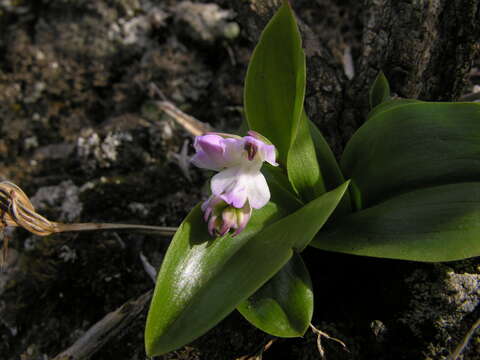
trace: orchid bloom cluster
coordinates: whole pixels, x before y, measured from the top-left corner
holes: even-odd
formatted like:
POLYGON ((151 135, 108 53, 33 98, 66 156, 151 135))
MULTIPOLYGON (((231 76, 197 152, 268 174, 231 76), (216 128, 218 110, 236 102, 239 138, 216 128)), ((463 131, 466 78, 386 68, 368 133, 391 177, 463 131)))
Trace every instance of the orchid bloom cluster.
POLYGON ((259 209, 266 205, 270 198, 270 191, 265 178, 260 171, 264 160, 274 166, 279 166, 276 162, 276 151, 275 146, 270 144, 264 137, 253 131, 249 131, 248 136, 242 137, 228 134, 210 133, 195 138, 194 146, 196 153, 192 158, 192 163, 201 168, 219 171, 211 180, 211 187, 212 195, 201 205, 205 220, 208 224, 209 233, 213 236, 223 236, 231 230, 235 230, 232 236, 239 234, 246 226, 251 216, 252 209, 259 209))

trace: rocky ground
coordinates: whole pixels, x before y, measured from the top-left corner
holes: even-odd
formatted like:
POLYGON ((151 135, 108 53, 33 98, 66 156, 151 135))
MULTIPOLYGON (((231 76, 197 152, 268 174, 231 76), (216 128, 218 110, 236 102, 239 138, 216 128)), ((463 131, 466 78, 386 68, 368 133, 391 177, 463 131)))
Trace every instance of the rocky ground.
MULTIPOLYGON (((193 136, 159 108, 159 101, 167 100, 208 125, 226 131, 235 129, 241 124, 243 79, 253 44, 228 1, 209 2, 130 0, 89 1, 85 0, 27 1, 0 0, 0 177, 16 183, 30 196, 39 213, 52 220, 68 222, 111 222, 177 226, 190 209, 205 196, 206 173, 185 165, 185 152, 193 136)), ((328 359, 446 359, 480 315, 480 261, 476 259, 444 264, 425 264, 358 257, 308 250, 305 255, 315 281, 316 308, 313 325, 346 343, 348 352, 333 340, 321 339, 328 359)), ((157 268, 168 245, 168 239, 151 234, 122 231, 67 233, 40 238, 18 229, 4 233, 12 238, 7 272, 0 274, 0 359, 50 360, 81 338, 94 324, 126 302, 137 299, 154 286, 139 255, 143 254, 157 268)), ((263 359, 318 359, 317 336, 309 331, 304 338, 272 340, 234 313, 193 344, 159 359, 208 360, 251 359, 268 342, 263 359)), ((359 22, 349 1, 334 6, 328 1, 318 1, 318 10, 330 14, 318 20, 317 13, 299 6, 297 13, 328 41, 322 42, 338 57, 359 51, 359 22), (342 18, 346 26, 334 33, 333 19, 342 18)), ((92 359, 144 359, 143 334, 146 308, 93 353, 92 359)), ((351 128, 331 127, 331 122, 323 127, 337 153, 351 128)), ((464 353, 464 359, 480 359, 480 338, 476 335, 464 353)), ((344 78, 350 76, 347 56, 344 78)), ((478 69, 473 68, 473 80, 479 80, 478 69)), ((464 93, 473 91, 471 84, 464 93)))

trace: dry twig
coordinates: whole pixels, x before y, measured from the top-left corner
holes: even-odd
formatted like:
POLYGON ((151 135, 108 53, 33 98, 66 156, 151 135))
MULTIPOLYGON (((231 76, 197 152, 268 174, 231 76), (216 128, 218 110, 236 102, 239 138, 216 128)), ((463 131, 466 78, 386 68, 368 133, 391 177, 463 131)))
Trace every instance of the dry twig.
POLYGON ((480 328, 480 317, 472 326, 467 333, 450 357, 449 360, 457 360, 475 333, 478 328, 480 328))
POLYGON ((152 291, 149 291, 136 299, 129 301, 114 311, 108 314, 95 324, 70 347, 51 360, 81 360, 90 358, 95 353, 107 342, 111 339, 118 336, 119 333, 127 328, 144 310, 152 297, 152 291))
POLYGON ((198 136, 202 135, 207 132, 212 131, 212 128, 207 124, 202 122, 187 114, 182 111, 172 103, 168 101, 160 101, 156 103, 160 109, 164 111, 193 136, 198 136))
MULTIPOLYGON (((16 185, 8 181, 4 181, 0 183, 0 213, 1 217, 0 230, 2 230, 9 226, 14 227, 21 227, 34 234, 41 236, 46 236, 55 233, 73 231, 86 231, 116 229, 127 229, 154 232, 163 236, 171 236, 176 232, 177 228, 173 227, 166 227, 130 224, 96 223, 76 223, 68 224, 50 221, 36 212, 33 205, 25 193, 16 185)), ((5 264, 8 253, 8 246, 9 238, 4 234, 2 253, 0 260, 0 265, 5 264)))
POLYGON ((256 354, 243 356, 235 360, 262 360, 264 352, 268 350, 273 344, 277 339, 275 338, 270 338, 272 339, 267 339, 261 344, 260 349, 255 353, 256 354))

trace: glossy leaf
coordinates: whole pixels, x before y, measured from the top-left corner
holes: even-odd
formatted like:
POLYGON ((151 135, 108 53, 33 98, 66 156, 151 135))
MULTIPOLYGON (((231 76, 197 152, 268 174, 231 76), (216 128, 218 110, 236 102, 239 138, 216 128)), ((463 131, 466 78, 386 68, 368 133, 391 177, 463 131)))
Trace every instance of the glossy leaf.
POLYGON ((348 186, 347 182, 336 189, 325 194, 304 206, 297 211, 279 220, 284 215, 279 207, 271 202, 262 209, 255 211, 249 224, 243 232, 234 238, 227 236, 215 239, 210 239, 198 205, 185 219, 173 239, 159 273, 147 320, 145 339, 147 355, 152 356, 168 352, 188 343, 214 326, 234 309, 242 301, 250 296, 278 271, 291 257, 295 251, 299 252, 309 243, 331 214, 341 199, 348 186))
POLYGON ((369 97, 370 107, 373 108, 386 101, 390 99, 390 87, 388 81, 382 71, 377 76, 369 92, 369 97))
POLYGON ((255 326, 263 331, 275 336, 282 337, 295 337, 302 336, 308 328, 313 314, 313 293, 311 281, 308 271, 299 254, 294 254, 288 263, 253 295, 241 303, 237 308, 243 316, 255 326))
POLYGON ((310 127, 309 120, 303 111, 296 138, 290 149, 287 160, 287 169, 289 179, 293 187, 304 201, 310 201, 322 194, 326 192, 325 184, 320 169, 317 159, 314 144, 310 132, 310 127))
POLYGON ((244 100, 246 117, 250 128, 267 137, 278 149, 280 162, 286 164, 288 152, 296 136, 304 101, 305 91, 305 57, 301 43, 301 39, 293 13, 287 1, 281 7, 265 28, 254 51, 248 67, 245 85, 244 100))
POLYGON ((322 134, 318 128, 313 122, 309 121, 310 131, 313 141, 316 153, 317 158, 320 165, 322 176, 324 180, 325 186, 328 191, 342 184, 345 180, 341 172, 340 168, 336 159, 330 147, 322 134))
POLYGON ((393 198, 374 206, 338 220, 320 232, 311 245, 321 249, 352 254, 378 257, 431 262, 459 260, 480 255, 480 182, 443 185, 414 191, 393 198))
POLYGON ((418 188, 427 186, 480 179, 480 104, 470 103, 434 103, 418 102, 392 107, 374 116, 357 131, 347 145, 341 163, 343 172, 347 178, 351 179, 360 192, 363 206, 367 207, 393 195, 418 188))
POLYGON ((293 212, 299 209, 304 203, 298 196, 293 189, 283 168, 279 167, 274 167, 268 164, 265 164, 262 170, 262 172, 266 178, 270 189, 272 199, 275 199, 275 202, 281 207, 288 210, 288 212, 293 212))
POLYGON ((369 112, 367 121, 368 120, 378 115, 383 112, 388 111, 386 110, 391 110, 396 107, 413 104, 414 103, 422 103, 421 101, 413 99, 395 99, 393 100, 389 100, 382 103, 378 105, 369 112))
MULTIPOLYGON (((309 121, 310 131, 313 141, 324 184, 327 191, 331 190, 343 183, 345 181, 337 161, 330 147, 321 132, 313 122, 309 121)), ((338 207, 335 209, 334 216, 340 216, 351 212, 351 203, 349 192, 346 193, 338 207)))

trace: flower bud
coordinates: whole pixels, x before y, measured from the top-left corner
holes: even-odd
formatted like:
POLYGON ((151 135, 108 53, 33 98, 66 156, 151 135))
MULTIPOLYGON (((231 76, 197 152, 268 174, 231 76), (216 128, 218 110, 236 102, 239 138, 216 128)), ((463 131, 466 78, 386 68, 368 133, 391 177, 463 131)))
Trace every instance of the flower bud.
POLYGON ((247 202, 242 208, 236 208, 229 205, 222 213, 222 218, 223 222, 221 230, 225 233, 231 230, 235 230, 232 236, 238 235, 247 225, 252 213, 252 209, 247 202))
POLYGON ((238 235, 246 226, 251 216, 252 210, 247 201, 242 208, 236 208, 227 204, 222 198, 213 195, 201 206, 204 213, 204 218, 208 223, 208 230, 211 236, 223 236, 232 230, 234 230, 232 236, 238 235))

